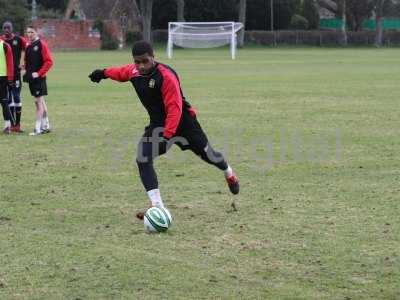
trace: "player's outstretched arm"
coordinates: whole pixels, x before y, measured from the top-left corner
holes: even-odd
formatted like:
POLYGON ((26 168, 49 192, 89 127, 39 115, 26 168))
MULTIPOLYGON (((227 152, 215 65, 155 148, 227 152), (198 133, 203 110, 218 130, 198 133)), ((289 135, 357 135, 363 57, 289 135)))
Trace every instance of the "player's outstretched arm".
POLYGON ((104 68, 103 70, 99 69, 96 69, 88 76, 92 82, 94 82, 98 83, 103 79, 109 78, 105 75, 104 68))
POLYGON ((126 82, 138 75, 138 72, 133 64, 127 64, 129 65, 125 65, 117 67, 111 67, 104 69, 97 69, 92 72, 89 76, 89 77, 93 83, 94 82, 99 83, 102 79, 106 79, 108 78, 115 81, 122 82, 126 82))

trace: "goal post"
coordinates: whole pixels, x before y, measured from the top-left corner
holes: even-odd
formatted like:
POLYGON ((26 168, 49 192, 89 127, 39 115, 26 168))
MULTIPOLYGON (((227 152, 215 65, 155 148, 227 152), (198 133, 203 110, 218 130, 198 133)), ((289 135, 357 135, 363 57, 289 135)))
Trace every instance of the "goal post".
POLYGON ((173 54, 173 46, 176 45, 185 48, 209 48, 218 47, 230 44, 231 57, 235 60, 237 45, 237 32, 244 27, 242 23, 234 22, 168 22, 168 33, 167 54, 168 58, 172 58, 173 54))

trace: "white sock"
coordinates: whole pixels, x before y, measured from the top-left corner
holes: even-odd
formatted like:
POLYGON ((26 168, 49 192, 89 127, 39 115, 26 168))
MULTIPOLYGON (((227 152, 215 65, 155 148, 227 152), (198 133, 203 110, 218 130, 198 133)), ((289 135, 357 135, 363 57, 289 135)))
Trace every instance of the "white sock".
POLYGON ((147 193, 153 206, 164 207, 163 201, 162 201, 159 189, 154 189, 147 192, 147 193))
POLYGON ((231 167, 228 165, 228 168, 225 170, 224 171, 225 177, 227 178, 233 175, 233 171, 231 167))
POLYGON ((44 116, 41 120, 41 128, 44 129, 50 129, 49 120, 47 116, 45 118, 44 116))
POLYGON ((39 120, 37 120, 35 124, 35 131, 38 133, 42 132, 41 131, 41 121, 39 120))
POLYGON ((6 121, 5 122, 5 128, 7 128, 11 126, 11 122, 12 121, 8 120, 6 121))

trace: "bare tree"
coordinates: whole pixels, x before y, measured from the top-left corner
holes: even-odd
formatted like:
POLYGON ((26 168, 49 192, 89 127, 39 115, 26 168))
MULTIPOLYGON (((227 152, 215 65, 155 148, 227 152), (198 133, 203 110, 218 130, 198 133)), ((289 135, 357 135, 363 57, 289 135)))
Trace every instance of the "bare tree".
POLYGON ((376 26, 375 41, 375 46, 377 47, 381 47, 383 42, 383 11, 386 0, 376 0, 375 15, 376 26))
POLYGON ((177 5, 177 21, 180 22, 185 22, 184 12, 185 2, 184 0, 175 0, 177 5))
POLYGON ((120 22, 121 26, 125 26, 127 30, 129 29, 133 29, 137 30, 138 20, 140 20, 140 11, 136 2, 136 0, 116 0, 111 1, 109 0, 111 7, 107 10, 110 19, 116 20, 120 22), (115 2, 112 4, 113 1, 115 2))
POLYGON ((346 14, 347 24, 350 30, 354 31, 358 31, 362 30, 362 25, 364 20, 372 16, 374 9, 374 0, 346 0, 346 14))
POLYGON ((64 15, 64 19, 69 19, 76 15, 78 15, 82 18, 84 19, 85 17, 81 9, 79 0, 69 0, 67 6, 66 11, 64 15))
POLYGON ((239 22, 243 24, 243 28, 239 31, 238 42, 238 47, 243 47, 244 43, 245 28, 246 18, 246 0, 239 0, 239 10, 238 8, 239 14, 239 18, 238 16, 239 22))
POLYGON ((142 20, 142 29, 143 39, 147 41, 151 41, 151 34, 152 14, 153 0, 140 0, 140 8, 142 20))
POLYGON ((338 11, 341 15, 342 21, 341 30, 340 43, 342 46, 346 46, 347 44, 347 40, 346 21, 346 0, 338 0, 338 11))

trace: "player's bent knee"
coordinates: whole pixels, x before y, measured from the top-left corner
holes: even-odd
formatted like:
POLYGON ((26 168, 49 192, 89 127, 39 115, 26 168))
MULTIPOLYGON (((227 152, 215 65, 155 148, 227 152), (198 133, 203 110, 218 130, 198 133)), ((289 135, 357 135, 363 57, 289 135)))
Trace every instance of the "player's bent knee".
POLYGON ((40 104, 42 104, 44 101, 44 97, 40 96, 41 97, 35 97, 35 103, 40 104))
POLYGON ((152 161, 150 157, 142 156, 138 156, 136 159, 136 163, 138 166, 139 167, 145 166, 153 163, 152 162, 152 161))

